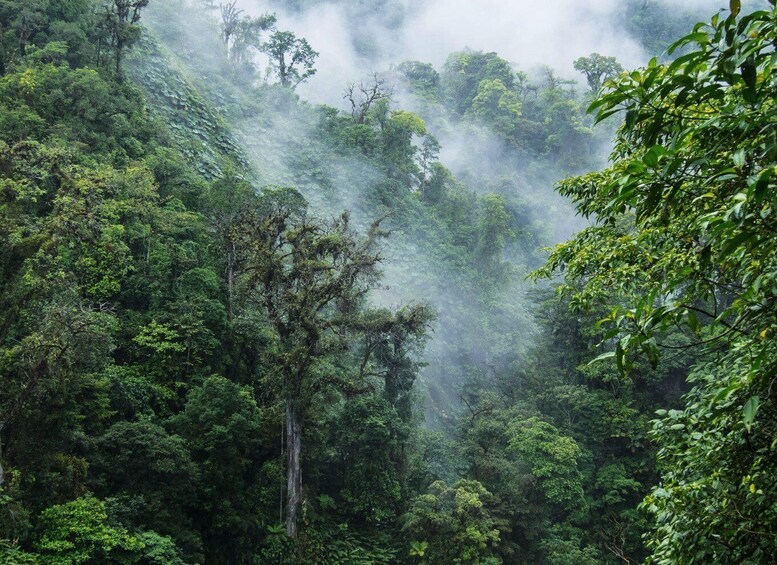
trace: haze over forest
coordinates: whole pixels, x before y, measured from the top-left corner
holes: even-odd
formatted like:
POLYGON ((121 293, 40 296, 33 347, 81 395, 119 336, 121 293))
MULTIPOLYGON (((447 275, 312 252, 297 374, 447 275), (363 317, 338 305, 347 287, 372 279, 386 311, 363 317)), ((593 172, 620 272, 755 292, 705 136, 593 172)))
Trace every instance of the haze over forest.
POLYGON ((539 564, 768 564, 777 556, 777 340, 777 97, 775 0, 548 0, 541 3, 471 0, 0 0, 0 564, 539 564))
MULTIPOLYGON (((366 73, 385 70, 406 60, 422 60, 440 68, 451 53, 467 48, 496 53, 526 72, 536 72, 541 67, 550 67, 567 78, 584 81, 573 68, 573 61, 594 52, 614 56, 628 69, 643 65, 654 55, 628 25, 623 1, 584 2, 573 0, 552 0, 533 6, 496 0, 473 2, 448 2, 436 0, 380 2, 380 10, 365 2, 287 2, 275 0, 240 0, 240 7, 253 14, 276 12, 283 26, 308 39, 321 54, 318 73, 299 89, 300 95, 314 102, 340 105, 343 87, 337 77, 360 77, 366 73)), ((725 2, 665 0, 654 4, 668 11, 670 17, 685 17, 694 22, 725 6, 725 2)))

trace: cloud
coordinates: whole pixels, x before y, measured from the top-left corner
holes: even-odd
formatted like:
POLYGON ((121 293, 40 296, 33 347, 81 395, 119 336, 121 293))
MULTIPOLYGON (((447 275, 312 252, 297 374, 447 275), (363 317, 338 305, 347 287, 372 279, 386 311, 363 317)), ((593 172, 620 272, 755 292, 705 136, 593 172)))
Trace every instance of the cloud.
POLYGON ((612 16, 619 3, 614 0, 599 0, 595 2, 581 2, 577 0, 546 0, 542 3, 489 0, 446 2, 442 0, 434 0, 427 3, 426 9, 410 21, 406 30, 406 41, 412 46, 409 50, 415 57, 432 56, 433 62, 440 63, 446 54, 466 46, 477 50, 496 51, 503 57, 526 69, 542 64, 561 69, 571 68, 571 62, 577 57, 594 51, 619 55, 626 63, 639 61, 642 54, 636 42, 612 25, 612 16))
MULTIPOLYGON (((317 64, 318 74, 300 88, 300 93, 311 101, 340 105, 344 86, 374 71, 385 70, 393 64, 412 59, 442 65, 449 54, 467 47, 477 50, 494 51, 524 70, 531 70, 540 65, 550 66, 565 76, 578 77, 571 65, 576 58, 595 52, 616 56, 625 67, 635 67, 648 59, 637 41, 618 24, 617 11, 622 8, 622 0, 545 0, 541 2, 498 0, 388 0, 365 2, 328 0, 313 3, 302 11, 285 11, 278 8, 279 0, 242 0, 241 7, 253 14, 269 11, 278 12, 280 26, 308 39, 321 54, 317 64)), ((669 9, 686 10, 708 7, 711 14, 723 0, 659 0, 669 9)))

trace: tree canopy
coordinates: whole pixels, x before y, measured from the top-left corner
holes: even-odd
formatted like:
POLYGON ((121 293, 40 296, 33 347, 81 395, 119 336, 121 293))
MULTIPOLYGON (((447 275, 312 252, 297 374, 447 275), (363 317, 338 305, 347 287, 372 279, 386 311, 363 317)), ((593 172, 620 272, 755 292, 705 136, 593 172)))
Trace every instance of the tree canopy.
POLYGON ((775 553, 774 452, 775 417, 773 391, 775 304, 775 248, 774 221, 777 142, 773 46, 777 30, 776 9, 740 14, 740 2, 732 2, 732 14, 715 16, 710 24, 700 25, 671 48, 685 51, 669 64, 654 60, 645 68, 616 79, 593 105, 600 120, 618 112, 624 115, 610 169, 563 182, 561 189, 595 225, 554 251, 543 274, 563 270, 573 302, 581 308, 603 303, 613 310, 601 323, 613 329, 606 336, 618 339, 614 355, 621 370, 630 368, 634 354, 643 353, 655 364, 670 345, 665 339, 671 328, 680 328, 691 346, 705 352, 690 377, 694 387, 687 397, 685 410, 661 411, 653 433, 661 447, 662 481, 643 504, 657 520, 651 539, 656 562, 757 562, 775 553))
MULTIPOLYGON (((233 0, 0 0, 0 563, 239 564, 461 564, 771 563, 775 552, 775 256, 775 2, 737 2, 640 69, 622 72, 614 58, 593 54, 576 61, 590 88, 549 67, 524 72, 501 55, 467 48, 451 54, 441 68, 415 60, 360 77, 337 77, 342 108, 311 104, 292 90, 313 75, 317 55, 303 38, 276 28, 276 15, 244 12, 233 0), (572 202, 587 222, 578 234, 546 255, 542 249, 567 233, 572 202), (609 167, 599 172, 599 154, 618 126, 609 167), (535 270, 551 284, 529 285, 524 276, 535 270)), ((341 10, 356 17, 349 33, 361 58, 380 49, 375 24, 397 32, 416 15, 403 1, 276 0, 283 21, 341 10)), ((690 16, 661 10, 662 2, 626 0, 612 17, 647 47, 663 43, 690 16)))

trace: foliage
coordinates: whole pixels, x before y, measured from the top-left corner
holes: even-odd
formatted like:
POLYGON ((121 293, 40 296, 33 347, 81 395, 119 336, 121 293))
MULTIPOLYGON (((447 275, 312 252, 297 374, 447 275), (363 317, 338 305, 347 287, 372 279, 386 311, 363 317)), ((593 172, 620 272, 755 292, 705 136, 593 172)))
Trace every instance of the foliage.
POLYGON ((397 562, 397 550, 386 546, 388 540, 379 538, 370 538, 362 536, 355 532, 346 524, 339 524, 319 529, 313 529, 307 532, 302 542, 303 562, 308 563, 319 563, 329 565, 337 565, 341 563, 352 563, 356 565, 389 565, 397 562))
POLYGON ((4 563, 11 565, 37 565, 40 560, 39 555, 26 552, 19 548, 17 544, 4 540, 0 540, 0 559, 4 563))
MULTIPOLYGON (((612 169, 562 185, 595 224, 551 259, 569 271, 562 300, 527 291, 519 279, 541 260, 537 247, 552 239, 546 211, 560 205, 541 189, 562 171, 590 170, 608 130, 592 130, 575 83, 546 68, 527 76, 497 54, 469 50, 452 54, 442 69, 411 60, 348 89, 349 112, 305 103, 291 90, 314 73, 316 54, 304 39, 275 29, 275 16, 246 17, 233 2, 0 0, 0 521, 2 562, 237 563, 634 563, 646 560, 645 531, 657 562, 759 562, 771 555, 773 452, 771 226, 773 180, 772 11, 716 21, 677 47, 677 60, 620 76, 597 105, 603 113, 627 107, 612 169), (258 51, 268 56, 279 87, 262 81, 253 63, 258 51), (412 112, 393 99, 395 80, 413 93, 412 112), (686 409, 679 409, 689 366, 696 363, 686 409), (635 507, 658 481, 657 452, 664 478, 639 510, 635 507), (652 368, 663 345, 675 351, 652 368)), ((362 29, 354 33, 361 55, 370 54, 372 23, 395 25, 409 15, 398 1, 341 3, 362 29)), ((661 19, 653 3, 627 1, 620 10, 636 24, 653 21, 638 39, 662 41, 684 16, 661 19)), ((592 54, 577 65, 597 85, 618 70, 613 59, 592 54)), ((283 2, 295 11, 320 2, 283 2)))
MULTIPOLYGON (((440 480, 430 485, 428 493, 420 495, 414 500, 403 527, 414 541, 420 539, 428 543, 428 548, 423 549, 424 562, 432 564, 485 563, 501 563, 495 556, 494 549, 499 541, 500 535, 490 512, 490 507, 493 503, 493 496, 477 481, 462 479, 451 487, 440 480)), ((418 548, 419 544, 414 542, 412 549, 418 548)))
MULTIPOLYGON (((243 10, 236 9, 237 1, 219 5, 221 16, 221 34, 231 62, 235 65, 252 67, 251 56, 253 50, 262 50, 261 33, 273 29, 277 20, 274 14, 264 14, 258 17, 242 16, 243 10)), ((211 9, 216 9, 215 5, 211 9)))
POLYGON ((561 436, 553 426, 534 417, 527 420, 514 421, 508 433, 509 437, 508 448, 516 453, 523 464, 528 466, 533 477, 538 481, 540 489, 550 503, 559 505, 570 511, 574 511, 584 504, 580 474, 577 465, 582 452, 572 439, 561 436))
POLYGON ((305 38, 297 38, 293 32, 287 31, 275 31, 262 47, 262 51, 267 54, 270 59, 270 67, 282 86, 293 89, 316 73, 314 66, 315 61, 319 54, 309 44, 305 38))
MULTIPOLYGON (((528 154, 537 160, 548 160, 550 165, 572 171, 590 168, 594 161, 586 149, 595 136, 586 117, 581 98, 574 90, 574 81, 562 80, 546 68, 539 79, 528 76, 494 53, 468 50, 451 54, 439 74, 430 64, 407 60, 395 69, 398 77, 418 99, 423 117, 444 131, 448 128, 460 128, 463 121, 470 128, 467 134, 475 138, 490 134, 496 136, 503 145, 504 158, 528 154)), ((584 65, 595 82, 616 74, 619 65, 614 59, 594 54, 578 60, 578 66, 584 65)))
POLYGON ((485 122, 493 127, 495 131, 509 138, 513 131, 518 120, 522 116, 520 99, 517 94, 509 90, 500 79, 489 80, 487 79, 480 82, 476 96, 472 99, 472 104, 468 111, 472 116, 485 122))
POLYGON ((601 89, 605 81, 610 80, 623 71, 623 67, 619 64, 615 58, 601 55, 597 53, 593 53, 587 57, 578 58, 574 63, 574 68, 585 75, 589 87, 593 93, 598 93, 601 89))
POLYGON ((92 458, 92 482, 96 491, 106 497, 111 496, 109 502, 112 513, 120 516, 123 523, 139 528, 146 528, 171 537, 191 555, 199 550, 198 536, 193 532, 188 518, 184 518, 186 511, 194 502, 191 486, 196 480, 197 469, 193 464, 181 438, 170 435, 160 427, 148 422, 118 422, 95 441, 95 452, 92 458))
POLYGON ((641 351, 656 364, 668 329, 679 326, 693 345, 706 351, 691 377, 694 386, 682 411, 661 412, 653 434, 661 445, 662 483, 645 501, 657 524, 651 540, 656 563, 684 561, 756 562, 773 552, 774 499, 762 477, 772 476, 774 415, 771 401, 773 309, 773 205, 775 160, 772 44, 777 24, 774 2, 771 8, 739 16, 740 2, 733 2, 730 16, 717 16, 674 45, 688 50, 671 63, 659 64, 654 58, 647 67, 618 79, 592 107, 602 119, 616 112, 626 113, 610 169, 563 183, 560 190, 575 200, 581 213, 597 218, 596 224, 553 252, 545 272, 564 270, 574 305, 584 307, 605 302, 613 308, 602 323, 613 329, 607 336, 620 338, 614 355, 621 370, 629 369, 634 352, 641 351))
POLYGON ((253 552, 255 545, 250 541, 260 534, 256 519, 257 507, 261 508, 265 502, 262 484, 261 463, 270 456, 262 426, 264 416, 254 398, 250 387, 242 387, 222 377, 212 376, 189 392, 183 411, 172 418, 171 423, 183 438, 199 471, 194 480, 198 494, 197 506, 207 511, 195 520, 203 534, 206 560, 210 562, 234 562, 253 552))
POLYGON ((136 43, 140 35, 140 28, 137 24, 140 20, 142 10, 148 6, 150 0, 111 0, 106 8, 101 27, 106 34, 110 45, 114 50, 115 71, 117 79, 121 82, 122 76, 122 64, 126 50, 136 43))
MULTIPOLYGON (((365 348, 358 373, 351 377, 333 372, 327 362, 327 356, 345 353, 349 343, 342 338, 349 330, 355 336, 370 329, 369 323, 356 317, 365 295, 378 278, 377 266, 381 258, 376 246, 378 238, 387 235, 380 230, 379 221, 374 222, 367 236, 360 239, 350 228, 348 212, 329 223, 319 222, 307 215, 304 199, 295 190, 279 189, 266 192, 257 209, 244 228, 242 247, 246 253, 242 270, 247 297, 262 306, 273 328, 277 347, 273 361, 278 372, 276 386, 286 406, 288 453, 287 471, 288 475, 287 529, 291 537, 296 537, 298 514, 302 501, 301 465, 303 425, 317 394, 331 385, 350 395, 364 391, 364 371, 373 353, 373 348, 365 348)), ((420 323, 411 326, 411 332, 422 335, 426 328, 422 318, 420 323)), ((404 322, 389 320, 386 330, 404 322)))
POLYGON ((123 563, 131 563, 136 560, 131 557, 145 546, 138 538, 131 535, 124 529, 110 526, 103 502, 88 495, 66 504, 54 506, 44 511, 41 517, 42 536, 37 548, 48 562, 59 564, 74 564, 98 561, 123 563))
POLYGON ((515 83, 515 73, 511 65, 495 53, 487 53, 472 51, 466 51, 450 55, 445 64, 442 75, 442 85, 444 96, 451 101, 456 111, 461 114, 465 113, 476 97, 483 81, 489 81, 493 84, 500 84, 507 89, 512 89, 515 83))
POLYGON ((138 539, 143 545, 139 562, 151 565, 187 565, 181 556, 181 551, 169 537, 162 536, 152 531, 146 531, 137 535, 138 539))
POLYGON ((401 476, 395 463, 403 433, 401 422, 388 402, 382 398, 369 397, 348 402, 339 423, 341 439, 338 443, 343 455, 342 474, 341 479, 344 486, 341 494, 347 513, 350 517, 349 523, 357 524, 364 523, 378 525, 391 521, 398 513, 402 499, 401 476))

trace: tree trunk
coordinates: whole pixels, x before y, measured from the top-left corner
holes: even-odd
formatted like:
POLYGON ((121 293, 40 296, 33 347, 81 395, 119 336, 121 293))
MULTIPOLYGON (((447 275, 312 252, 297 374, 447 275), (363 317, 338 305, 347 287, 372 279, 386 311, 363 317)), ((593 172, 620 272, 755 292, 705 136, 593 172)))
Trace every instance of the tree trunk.
MULTIPOLYGON (((6 73, 6 65, 5 61, 6 57, 6 52, 4 47, 0 41, 0 76, 4 76, 6 73)), ((0 34, 3 34, 3 28, 0 24, 0 34)))
POLYGON ((286 409, 287 414, 287 506, 286 529, 287 534, 291 539, 296 539, 298 532, 298 517, 302 499, 301 441, 302 437, 302 415, 299 409, 294 406, 292 401, 288 401, 286 409))
POLYGON ((288 72, 285 60, 285 55, 281 52, 279 59, 279 75, 280 81, 282 86, 287 87, 291 84, 289 79, 288 72))
POLYGON ((123 82, 122 69, 123 45, 117 42, 115 57, 115 63, 116 81, 121 84, 123 82))
MULTIPOLYGON (((5 481, 4 476, 4 470, 2 466, 2 436, 0 435, 0 486, 1 488, 5 481)), ((5 422, 0 422, 0 434, 1 434, 5 426, 5 422)))
POLYGON ((228 320, 231 322, 234 316, 234 304, 233 300, 234 292, 235 268, 235 261, 236 251, 234 242, 230 241, 228 245, 227 259, 228 299, 228 320))

